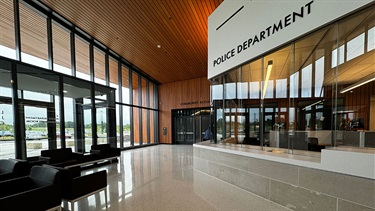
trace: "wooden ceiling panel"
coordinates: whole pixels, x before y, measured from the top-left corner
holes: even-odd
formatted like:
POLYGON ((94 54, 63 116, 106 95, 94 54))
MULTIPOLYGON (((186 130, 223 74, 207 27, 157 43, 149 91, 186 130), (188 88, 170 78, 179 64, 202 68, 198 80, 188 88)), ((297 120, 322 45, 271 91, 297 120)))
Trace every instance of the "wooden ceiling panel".
POLYGON ((116 0, 106 1, 94 0, 88 1, 66 0, 40 0, 45 4, 83 30, 135 65, 140 69, 161 83, 165 83, 202 77, 207 75, 208 16, 220 5, 223 0, 165 0, 161 1, 151 0, 147 1, 133 0, 116 0), (162 48, 157 48, 158 44, 162 48))

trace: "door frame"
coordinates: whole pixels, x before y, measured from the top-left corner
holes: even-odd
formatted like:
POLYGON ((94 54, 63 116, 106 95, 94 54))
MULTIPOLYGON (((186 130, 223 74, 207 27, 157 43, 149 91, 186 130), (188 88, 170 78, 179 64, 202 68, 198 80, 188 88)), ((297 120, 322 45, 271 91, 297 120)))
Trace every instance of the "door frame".
POLYGON ((25 147, 26 155, 26 157, 30 157, 27 154, 27 150, 26 141, 27 143, 26 134, 26 117, 24 111, 24 107, 27 106, 32 107, 45 108, 47 111, 47 115, 46 119, 47 123, 48 145, 48 149, 57 149, 56 124, 57 126, 56 119, 56 110, 55 103, 53 102, 45 102, 22 99, 19 99, 19 110, 24 112, 20 112, 20 116, 21 136, 22 142, 24 142, 23 147, 25 147))
MULTIPOLYGON (((177 144, 177 118, 183 117, 181 118, 185 119, 182 121, 186 121, 187 118, 191 118, 192 126, 192 137, 191 141, 186 142, 182 143, 180 141, 180 144, 187 144, 191 145, 195 143, 196 138, 202 139, 203 138, 196 137, 197 132, 196 131, 195 117, 200 117, 200 125, 202 121, 201 119, 202 113, 209 111, 210 111, 210 107, 201 107, 203 108, 199 108, 179 109, 174 109, 171 111, 172 115, 171 119, 172 125, 172 144, 177 144)), ((205 128, 203 132, 206 132, 204 131, 208 128, 205 128)))

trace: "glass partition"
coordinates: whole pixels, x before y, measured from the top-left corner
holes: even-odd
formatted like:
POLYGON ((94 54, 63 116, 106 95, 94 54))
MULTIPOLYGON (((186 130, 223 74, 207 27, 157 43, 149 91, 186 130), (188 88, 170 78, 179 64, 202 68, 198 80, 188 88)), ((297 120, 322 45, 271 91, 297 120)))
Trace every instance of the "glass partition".
POLYGON ((257 59, 241 65, 216 78, 211 80, 211 98, 213 106, 212 118, 215 122, 212 143, 221 143, 251 145, 259 146, 264 150, 272 150, 277 149, 282 153, 306 154, 306 151, 318 152, 327 147, 375 147, 370 138, 375 130, 375 105, 374 101, 375 95, 374 43, 375 7, 371 6, 344 19, 326 26, 257 59))

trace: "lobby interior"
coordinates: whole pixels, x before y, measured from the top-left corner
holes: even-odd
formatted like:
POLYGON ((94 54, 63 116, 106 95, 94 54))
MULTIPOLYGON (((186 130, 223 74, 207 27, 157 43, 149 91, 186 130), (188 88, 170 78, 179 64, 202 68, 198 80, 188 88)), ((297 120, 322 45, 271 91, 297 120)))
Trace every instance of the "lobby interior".
MULTIPOLYGON (((362 6, 284 43, 279 44, 216 74, 210 72, 212 49, 229 50, 212 44, 210 25, 221 13, 228 15, 239 2, 230 0, 142 1, 134 0, 90 1, 28 0, 2 0, 0 6, 0 159, 13 159, 31 161, 40 160, 41 151, 69 148, 75 153, 91 155, 95 145, 108 144, 113 148, 121 148, 121 155, 113 161, 91 166, 81 166, 80 175, 89 175, 105 169, 107 177, 106 191, 87 196, 75 203, 74 210, 350 210, 375 211, 375 90, 375 3, 363 0, 362 6)), ((303 1, 313 12, 318 1, 303 1)), ((62 202, 62 210, 72 210, 72 205, 62 202)), ((237 57, 221 60, 223 66, 237 57)), ((230 18, 223 23, 231 25, 230 18)))

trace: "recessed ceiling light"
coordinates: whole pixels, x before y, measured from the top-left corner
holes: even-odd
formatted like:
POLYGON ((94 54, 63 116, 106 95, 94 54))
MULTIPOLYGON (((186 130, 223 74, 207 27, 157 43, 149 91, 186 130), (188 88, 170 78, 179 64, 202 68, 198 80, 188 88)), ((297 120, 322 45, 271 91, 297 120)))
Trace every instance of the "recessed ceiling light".
POLYGON ((160 46, 158 43, 157 48, 161 48, 161 44, 160 46))

